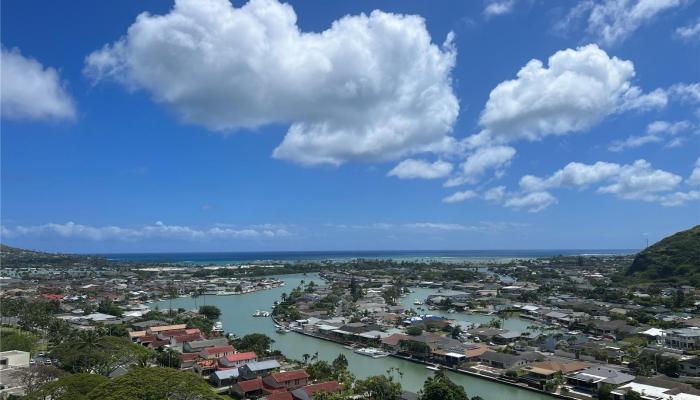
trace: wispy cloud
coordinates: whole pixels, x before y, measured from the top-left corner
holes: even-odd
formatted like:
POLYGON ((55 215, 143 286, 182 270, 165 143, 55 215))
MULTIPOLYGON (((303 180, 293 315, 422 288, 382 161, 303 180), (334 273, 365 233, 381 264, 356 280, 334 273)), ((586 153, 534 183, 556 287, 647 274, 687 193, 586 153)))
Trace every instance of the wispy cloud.
POLYGON ((183 225, 170 225, 158 221, 153 224, 130 227, 125 227, 113 225, 105 226, 93 226, 80 224, 72 222, 60 223, 50 223, 29 226, 21 225, 10 227, 2 226, 2 237, 48 237, 53 236, 97 241, 114 240, 131 241, 157 238, 162 239, 192 240, 229 239, 249 239, 283 237, 294 235, 288 228, 276 225, 227 226, 217 225, 206 228, 199 228, 183 225))

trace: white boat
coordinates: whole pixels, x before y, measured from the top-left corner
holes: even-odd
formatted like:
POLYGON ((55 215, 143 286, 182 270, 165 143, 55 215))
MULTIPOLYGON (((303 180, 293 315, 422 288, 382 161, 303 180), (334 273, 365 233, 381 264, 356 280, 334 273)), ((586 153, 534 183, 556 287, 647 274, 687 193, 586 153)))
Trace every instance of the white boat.
POLYGON ((423 305, 423 302, 421 300, 417 299, 412 303, 415 305, 423 305))
POLYGON ((222 332, 223 330, 223 326, 222 322, 218 321, 213 325, 212 331, 222 332))
POLYGON ((426 370, 427 369, 434 371, 439 371, 439 367, 434 365, 430 365, 426 366, 426 370))
POLYGON ((389 353, 376 348, 359 348, 354 350, 355 353, 375 358, 388 357, 389 353))
POLYGON ((289 332, 290 332, 290 330, 286 328, 282 327, 280 327, 276 329, 276 332, 280 334, 285 334, 289 332))
POLYGON ((253 315, 253 317, 268 317, 272 314, 270 312, 266 311, 256 310, 256 311, 253 315))

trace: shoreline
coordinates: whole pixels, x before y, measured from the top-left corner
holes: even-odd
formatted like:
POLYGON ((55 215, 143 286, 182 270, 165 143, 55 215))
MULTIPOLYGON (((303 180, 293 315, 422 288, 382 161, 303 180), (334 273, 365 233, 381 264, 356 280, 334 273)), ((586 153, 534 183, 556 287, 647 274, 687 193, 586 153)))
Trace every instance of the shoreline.
MULTIPOLYGON (((560 399, 569 400, 580 400, 580 399, 562 394, 549 392, 503 379, 499 377, 493 377, 458 368, 451 368, 441 365, 439 368, 456 373, 490 381, 495 383, 502 384, 517 388, 522 389, 560 399)), ((292 332, 305 336, 330 342, 345 346, 351 343, 324 337, 295 329, 291 329, 292 332)), ((432 363, 396 354, 389 354, 389 356, 394 358, 428 366, 435 365, 432 363)), ((278 321, 272 316, 271 318, 274 324, 280 325, 278 321)))

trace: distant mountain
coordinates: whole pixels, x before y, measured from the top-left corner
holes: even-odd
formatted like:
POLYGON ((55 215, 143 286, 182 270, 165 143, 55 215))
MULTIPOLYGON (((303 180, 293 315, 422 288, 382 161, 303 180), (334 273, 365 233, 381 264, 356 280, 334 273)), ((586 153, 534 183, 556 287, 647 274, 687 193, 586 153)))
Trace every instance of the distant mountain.
POLYGON ((84 265, 99 266, 109 263, 104 257, 84 255, 40 252, 18 248, 0 244, 0 264, 4 268, 29 267, 54 267, 61 268, 84 265))
POLYGON ((644 250, 638 254, 626 272, 627 275, 642 280, 685 282, 695 285, 700 284, 700 224, 687 230, 679 232, 665 238, 644 250))

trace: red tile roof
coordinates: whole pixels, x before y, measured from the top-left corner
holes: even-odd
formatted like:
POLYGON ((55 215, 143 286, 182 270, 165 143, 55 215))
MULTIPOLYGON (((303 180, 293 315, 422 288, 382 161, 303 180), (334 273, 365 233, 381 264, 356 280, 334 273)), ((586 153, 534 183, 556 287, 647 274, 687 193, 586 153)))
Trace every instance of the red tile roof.
POLYGON ((318 392, 335 392, 341 389, 341 385, 336 381, 331 381, 310 385, 305 386, 300 389, 306 391, 309 397, 313 397, 314 394, 318 392))
POLYGON ((175 330, 171 330, 163 331, 159 332, 160 335, 169 336, 181 335, 186 334, 186 329, 173 329, 175 330))
POLYGON ((273 379, 279 383, 299 379, 309 378, 309 374, 303 369, 298 370, 281 372, 271 374, 273 379))
POLYGON ((256 353, 254 352, 244 352, 242 353, 238 353, 226 355, 225 358, 230 362, 235 362, 249 360, 256 359, 257 357, 256 353))
POLYGON ((173 338, 176 342, 181 343, 193 341, 202 339, 201 335, 197 333, 193 334, 184 334, 170 336, 172 340, 173 338))
POLYGON ((196 360, 199 356, 199 354, 197 353, 185 353, 179 355, 179 359, 183 361, 191 361, 196 360))
POLYGON ((242 391, 246 392, 251 392, 256 390, 260 390, 264 387, 263 386, 262 378, 258 377, 258 378, 251 380, 243 381, 239 381, 238 384, 242 391))
POLYGON ((266 400, 293 400, 293 398, 292 393, 284 391, 286 392, 276 392, 266 396, 266 400))
POLYGON ((227 346, 220 346, 204 348, 202 351, 209 355, 217 354, 222 353, 230 353, 234 352, 234 348, 229 345, 225 345, 227 346))

